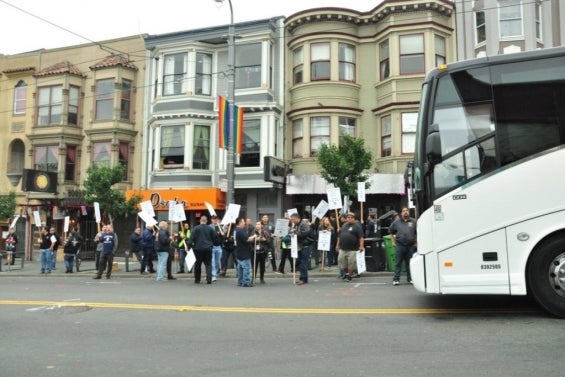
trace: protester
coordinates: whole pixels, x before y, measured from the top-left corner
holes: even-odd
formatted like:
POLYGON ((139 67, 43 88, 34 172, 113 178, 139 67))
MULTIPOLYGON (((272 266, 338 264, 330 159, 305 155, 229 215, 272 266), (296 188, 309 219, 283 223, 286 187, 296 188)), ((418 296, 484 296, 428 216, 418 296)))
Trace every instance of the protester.
POLYGON ((273 224, 271 223, 268 215, 264 214, 261 218, 261 222, 263 230, 269 233, 270 240, 266 246, 267 250, 267 257, 270 261, 273 273, 279 273, 276 263, 276 253, 274 232, 275 228, 273 224))
POLYGON ((410 260, 416 249, 417 245, 417 222, 414 218, 410 217, 409 207, 403 207, 399 218, 392 223, 389 228, 392 244, 396 250, 396 264, 393 279, 393 285, 395 286, 400 284, 400 279, 402 264, 404 262, 406 266, 407 276, 407 283, 412 284, 410 268, 410 260))
MULTIPOLYGON (((285 265, 287 260, 289 261, 291 272, 294 272, 294 269, 291 254, 291 239, 290 235, 291 229, 289 226, 285 235, 281 239, 281 257, 278 270, 280 274, 285 274, 285 265)), ((289 219, 288 218, 285 214, 285 218, 289 219)))
POLYGON ((214 243, 215 233, 213 229, 207 225, 207 216, 200 216, 200 223, 192 230, 190 242, 193 246, 193 250, 196 258, 195 264, 193 268, 194 272, 194 283, 199 284, 201 280, 201 269, 202 263, 204 263, 206 272, 206 281, 208 285, 212 283, 211 269, 212 249, 214 243))
POLYGON ((41 269, 41 274, 46 274, 44 273, 50 274, 51 272, 52 260, 51 262, 52 254, 50 237, 49 232, 46 228, 42 228, 40 236, 38 240, 39 244, 40 251, 41 269))
POLYGON ((265 284, 264 276, 265 274, 265 265, 269 248, 268 244, 271 240, 270 233, 263 228, 263 223, 260 221, 256 223, 256 227, 253 235, 255 255, 254 258, 255 259, 253 271, 254 275, 253 276, 255 281, 257 275, 257 271, 259 268, 260 278, 260 283, 265 284))
POLYGON ((141 246, 142 250, 142 260, 140 272, 143 275, 149 273, 155 273, 153 262, 153 258, 155 238, 155 234, 152 225, 147 225, 142 234, 141 246))
POLYGON ((330 233, 330 241, 329 250, 322 251, 322 257, 325 253, 325 265, 327 270, 331 270, 331 266, 333 265, 334 261, 335 243, 337 239, 336 233, 332 225, 329 217, 323 217, 320 222, 319 231, 325 233, 330 233))
POLYGON ((356 260, 358 252, 364 250, 364 235, 362 227, 360 223, 356 221, 355 214, 350 212, 346 217, 346 221, 342 226, 338 236, 337 246, 339 250, 339 259, 338 257, 339 268, 344 272, 343 279, 349 283, 352 279, 353 272, 356 270, 356 260))
POLYGON ((15 228, 11 227, 10 228, 7 236, 5 239, 5 248, 7 252, 11 252, 10 259, 4 264, 6 265, 11 264, 9 265, 14 265, 15 261, 15 254, 18 241, 17 236, 15 232, 15 228))
POLYGON ((130 246, 130 250, 135 256, 138 262, 142 262, 142 253, 141 240, 142 242, 141 228, 137 226, 131 234, 129 240, 130 246))
POLYGON ((113 264, 114 255, 118 247, 118 240, 116 235, 113 229, 112 225, 106 225, 106 231, 102 235, 102 244, 103 246, 100 254, 99 267, 97 271, 97 275, 93 279, 100 279, 106 268, 106 279, 110 279, 112 270, 113 264))
POLYGON ((212 282, 217 281, 217 276, 221 270, 221 260, 223 253, 223 247, 222 249, 224 234, 220 224, 219 217, 216 215, 212 215, 211 218, 212 223, 209 225, 214 232, 214 236, 212 250, 212 267, 211 271, 212 277, 212 282))
POLYGON ((73 273, 73 267, 76 255, 82 245, 83 239, 79 232, 73 229, 67 237, 65 241, 63 250, 64 254, 64 260, 66 268, 66 273, 73 273))
POLYGON ((179 230, 178 235, 178 241, 177 246, 179 255, 178 262, 178 269, 177 273, 185 273, 185 266, 187 253, 190 248, 187 244, 189 239, 190 239, 191 233, 190 227, 188 223, 184 223, 179 230))
POLYGON ((253 255, 253 249, 252 245, 254 241, 249 234, 248 231, 245 218, 238 218, 236 223, 237 225, 234 236, 235 253, 237 261, 237 274, 238 286, 245 287, 252 287, 251 278, 251 259, 253 255))
POLYGON ((101 229, 96 235, 94 238, 94 242, 96 243, 95 256, 95 269, 98 270, 99 266, 100 254, 103 248, 103 243, 102 236, 106 231, 106 226, 102 225, 101 229))
POLYGON ((50 239, 52 243, 51 248, 53 252, 52 259, 52 264, 51 268, 52 270, 56 270, 57 255, 58 248, 61 244, 61 240, 54 227, 50 227, 50 239))
POLYGON ((299 280, 295 283, 298 285, 303 285, 308 283, 308 269, 310 262, 310 258, 312 243, 308 238, 311 232, 310 226, 308 220, 301 220, 299 215, 297 213, 293 213, 290 217, 292 225, 292 234, 297 236, 298 254, 298 264, 297 268, 300 273, 299 280))
POLYGON ((158 260, 156 281, 163 281, 165 278, 165 272, 167 272, 167 280, 176 280, 171 273, 171 266, 170 257, 172 236, 170 234, 168 230, 168 223, 165 221, 161 221, 159 224, 159 229, 156 236, 156 249, 158 260))
POLYGON ((224 240, 223 245, 223 251, 221 261, 221 269, 220 276, 226 277, 228 267, 229 259, 231 254, 234 264, 237 264, 237 260, 235 256, 234 236, 236 224, 232 224, 225 226, 223 230, 225 235, 223 239, 224 240))

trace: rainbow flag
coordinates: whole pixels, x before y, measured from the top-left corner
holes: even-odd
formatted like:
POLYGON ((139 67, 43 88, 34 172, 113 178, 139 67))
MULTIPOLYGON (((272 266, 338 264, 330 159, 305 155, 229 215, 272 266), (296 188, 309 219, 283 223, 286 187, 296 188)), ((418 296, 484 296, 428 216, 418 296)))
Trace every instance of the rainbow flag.
POLYGON ((234 132, 232 133, 229 126, 229 102, 223 97, 219 95, 218 104, 218 125, 219 147, 221 148, 228 149, 228 144, 230 135, 233 135, 233 141, 234 152, 238 154, 242 153, 243 141, 243 109, 235 105, 233 106, 234 116, 234 132))

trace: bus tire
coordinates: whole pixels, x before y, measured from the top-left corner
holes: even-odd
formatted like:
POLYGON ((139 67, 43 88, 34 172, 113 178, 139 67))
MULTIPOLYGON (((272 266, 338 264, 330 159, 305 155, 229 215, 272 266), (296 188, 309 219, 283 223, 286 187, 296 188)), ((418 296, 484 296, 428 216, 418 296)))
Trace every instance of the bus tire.
POLYGON ((553 315, 561 318, 565 318, 565 238, 555 238, 543 244, 536 250, 530 259, 527 274, 528 286, 531 294, 538 304, 553 315))

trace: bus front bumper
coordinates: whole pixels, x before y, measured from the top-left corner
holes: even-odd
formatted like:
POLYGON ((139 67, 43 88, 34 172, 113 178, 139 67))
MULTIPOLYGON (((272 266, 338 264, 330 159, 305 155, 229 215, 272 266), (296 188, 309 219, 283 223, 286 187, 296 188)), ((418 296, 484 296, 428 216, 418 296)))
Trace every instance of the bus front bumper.
POLYGON ((426 281, 425 260, 425 256, 421 254, 416 253, 412 257, 410 261, 410 268, 411 276, 414 286, 418 291, 422 292, 426 292, 426 286, 425 279, 426 281))

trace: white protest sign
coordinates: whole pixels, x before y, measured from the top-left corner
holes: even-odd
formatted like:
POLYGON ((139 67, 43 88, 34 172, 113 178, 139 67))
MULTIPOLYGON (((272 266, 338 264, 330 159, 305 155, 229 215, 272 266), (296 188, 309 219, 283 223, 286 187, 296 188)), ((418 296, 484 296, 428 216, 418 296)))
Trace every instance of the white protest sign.
POLYGON ((328 203, 324 200, 321 200, 320 202, 313 212, 313 215, 318 218, 321 219, 325 216, 329 208, 329 207, 328 203))
POLYGON ((361 251, 363 252, 357 252, 356 255, 357 269, 357 273, 360 274, 366 271, 365 255, 365 251, 361 251))
POLYGON ((222 225, 226 225, 231 223, 235 223, 239 214, 241 205, 230 203, 223 218, 221 222, 222 225))
POLYGON ((298 214, 298 212, 297 208, 293 208, 288 210, 287 209, 287 213, 286 211, 288 217, 289 217, 293 214, 295 213, 298 214))
POLYGON ((192 268, 196 261, 196 258, 193 249, 190 249, 187 254, 185 261, 187 272, 189 272, 193 269, 192 268))
POLYGON ((17 215, 16 215, 13 220, 10 226, 10 228, 14 228, 15 230, 16 223, 18 219, 21 216, 17 215))
POLYGON ((328 188, 327 190, 328 202, 328 208, 331 209, 337 209, 342 208, 341 193, 340 189, 339 187, 335 187, 333 188, 328 188))
POLYGON ((142 211, 143 212, 138 212, 138 216, 145 222, 146 226, 153 226, 157 224, 157 221, 146 213, 142 211))
POLYGON ((291 238, 291 257, 295 259, 298 258, 298 246, 297 237, 296 235, 292 235, 291 238))
POLYGON ((101 221, 100 207, 98 202, 94 202, 95 216, 95 220, 98 225, 101 221))
POLYGON ((142 202, 140 204, 142 212, 148 213, 147 214, 151 217, 155 217, 155 214, 153 206, 150 200, 142 202))
POLYGON ((41 227, 42 225, 41 219, 40 216, 39 211, 33 211, 33 213, 35 224, 37 227, 41 227))
POLYGON ((215 210, 211 204, 207 202, 204 202, 204 203, 208 210, 211 216, 216 216, 216 214, 215 210))
POLYGON ((177 202, 175 201, 168 201, 168 221, 175 221, 176 215, 176 206, 177 202))
POLYGON ((66 234, 69 230, 70 217, 69 216, 65 216, 64 219, 64 225, 63 229, 66 234))
POLYGON ((186 221, 186 215, 184 209, 184 205, 181 203, 177 203, 175 207, 176 207, 174 212, 175 214, 174 222, 181 222, 186 221))
POLYGON ((274 235, 278 237, 283 237, 287 235, 288 233, 289 227, 289 223, 288 219, 277 219, 275 225, 274 235))
POLYGON ((358 200, 360 202, 365 202, 366 200, 365 182, 358 182, 357 186, 358 200))
POLYGON ((330 251, 331 239, 331 232, 325 230, 318 233, 318 245, 317 249, 320 250, 330 251))

